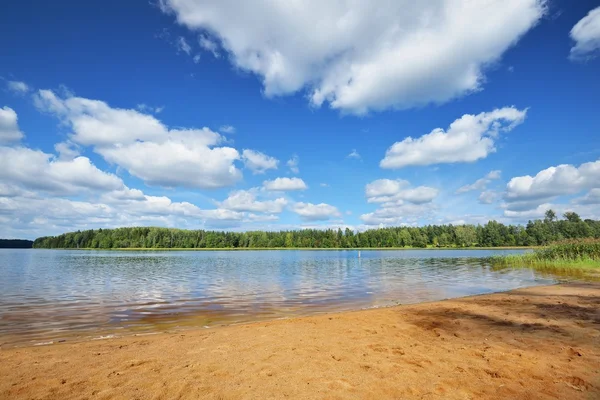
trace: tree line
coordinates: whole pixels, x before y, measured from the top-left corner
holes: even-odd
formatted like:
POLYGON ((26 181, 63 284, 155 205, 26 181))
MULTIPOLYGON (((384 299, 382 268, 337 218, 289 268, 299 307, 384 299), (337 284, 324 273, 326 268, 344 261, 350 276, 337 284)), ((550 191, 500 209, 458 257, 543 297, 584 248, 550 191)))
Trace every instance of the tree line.
POLYGON ((0 248, 32 248, 33 245, 33 241, 29 240, 15 239, 0 239, 0 248))
POLYGON ((532 246, 543 245, 558 240, 576 238, 600 238, 600 221, 583 220, 575 213, 570 212, 563 215, 565 219, 559 220, 551 209, 543 220, 530 221, 526 226, 514 225, 506 225, 492 220, 484 225, 431 225, 420 227, 394 227, 373 229, 362 232, 355 232, 350 229, 331 229, 323 230, 311 229, 291 231, 256 231, 238 232, 191 230, 151 227, 134 227, 77 231, 56 236, 40 237, 34 241, 33 248, 85 248, 100 249, 123 248, 311 248, 376 248, 409 247, 423 248, 428 247, 467 247, 532 246))

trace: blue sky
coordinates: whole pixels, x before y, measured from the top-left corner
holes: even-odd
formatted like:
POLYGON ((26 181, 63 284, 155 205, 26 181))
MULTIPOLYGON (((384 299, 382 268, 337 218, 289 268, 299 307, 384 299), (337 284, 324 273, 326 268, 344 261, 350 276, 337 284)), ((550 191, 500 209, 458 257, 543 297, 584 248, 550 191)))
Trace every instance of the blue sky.
POLYGON ((4 41, 0 76, 0 237, 31 237, 89 228, 146 225, 202 229, 299 229, 307 227, 349 227, 360 230, 374 227, 438 223, 484 223, 490 219, 517 224, 540 217, 549 206, 560 212, 573 210, 588 218, 600 218, 600 9, 596 1, 490 0, 486 2, 447 0, 416 6, 413 1, 335 2, 233 1, 163 0, 159 1, 14 2, 2 8, 0 24, 4 41))

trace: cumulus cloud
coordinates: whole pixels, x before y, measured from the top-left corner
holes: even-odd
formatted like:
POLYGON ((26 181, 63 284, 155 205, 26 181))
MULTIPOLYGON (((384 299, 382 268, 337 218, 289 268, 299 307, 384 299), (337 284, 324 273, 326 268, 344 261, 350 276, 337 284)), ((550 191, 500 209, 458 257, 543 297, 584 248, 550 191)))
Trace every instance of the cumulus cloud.
POLYGON ((164 142, 137 142, 121 147, 115 146, 96 150, 108 161, 114 163, 127 169, 131 174, 140 178, 149 184, 170 187, 180 186, 205 188, 209 189, 232 185, 241 178, 241 173, 232 163, 240 157, 236 149, 225 147, 208 147, 219 143, 220 139, 216 138, 214 132, 207 130, 195 131, 171 131, 164 142))
POLYGON ((556 212, 557 215, 562 215, 567 212, 575 212, 580 215, 582 219, 600 219, 600 210, 597 205, 591 204, 571 204, 549 203, 543 203, 533 208, 525 210, 516 210, 506 209, 504 212, 504 216, 509 219, 507 222, 512 223, 525 223, 529 220, 538 219, 543 219, 547 210, 551 209, 556 212))
POLYGON ((78 149, 77 145, 67 141, 68 142, 61 142, 57 143, 54 147, 59 156, 60 160, 71 160, 75 158, 80 155, 79 149, 78 149))
POLYGON ((276 221, 280 219, 277 215, 273 215, 257 214, 249 213, 247 216, 248 220, 253 222, 257 222, 276 221))
POLYGON ((409 223, 414 223, 420 218, 426 217, 430 216, 435 207, 432 202, 436 198, 439 193, 437 189, 425 186, 412 187, 408 181, 402 180, 379 179, 370 183, 365 186, 365 194, 369 203, 379 203, 379 208, 373 212, 364 214, 360 217, 364 224, 369 225, 397 225, 409 223))
POLYGON ((240 159, 240 155, 236 149, 220 145, 225 141, 220 135, 207 128, 197 129, 170 129, 153 116, 131 109, 112 108, 106 102, 71 96, 60 97, 50 90, 41 90, 34 96, 36 107, 57 116, 73 130, 69 137, 71 142, 84 146, 90 146, 107 161, 126 169, 129 173, 143 180, 148 184, 169 187, 179 186, 201 188, 218 188, 232 185, 242 178, 242 172, 235 166, 235 161, 240 159))
POLYGON ((401 180, 379 179, 367 184, 365 188, 365 194, 369 203, 383 203, 388 206, 393 204, 397 205, 401 204, 405 201, 415 204, 422 204, 431 202, 438 195, 439 191, 433 187, 422 186, 411 188, 409 181, 401 180))
POLYGON ((550 167, 539 172, 533 177, 529 175, 512 178, 508 183, 506 189, 506 193, 504 197, 507 203, 507 208, 511 210, 529 210, 558 196, 575 194, 585 189, 600 188, 600 159, 599 161, 584 163, 578 167, 568 164, 550 167))
POLYGON ((53 155, 23 147, 0 147, 0 178, 5 182, 11 182, 29 189, 41 190, 58 194, 68 195, 79 194, 83 190, 105 191, 121 189, 124 185, 121 179, 114 175, 100 170, 94 166, 87 157, 79 157, 66 161, 54 159, 53 155))
POLYGON ((411 224, 416 223, 419 219, 431 217, 435 207, 430 203, 417 204, 409 203, 404 203, 396 205, 380 208, 371 213, 367 213, 360 216, 360 218, 365 225, 374 226, 390 226, 411 224))
POLYGON ((29 92, 30 91, 30 87, 24 82, 20 81, 8 81, 7 84, 8 89, 15 93, 20 94, 24 94, 29 92))
POLYGON ((445 163, 473 162, 486 157, 496 151, 495 144, 500 132, 507 132, 523 122, 526 116, 527 110, 519 110, 514 107, 506 107, 488 112, 483 112, 476 115, 466 114, 456 120, 445 130, 438 128, 418 138, 409 137, 399 142, 394 143, 387 151, 385 157, 380 163, 381 168, 396 169, 411 166, 422 166, 445 163))
POLYGON ((291 191, 304 190, 308 188, 306 184, 302 179, 294 177, 290 178, 285 177, 283 178, 277 178, 273 180, 268 180, 263 182, 263 186, 266 190, 275 191, 291 191))
POLYGON ((300 216, 303 220, 308 221, 319 221, 326 220, 330 219, 334 217, 341 217, 341 214, 338 209, 334 206, 325 203, 315 204, 309 203, 299 202, 294 204, 291 208, 292 211, 300 216))
POLYGON ((600 6, 591 11, 574 26, 570 32, 571 39, 575 42, 575 45, 571 48, 569 58, 575 61, 589 59, 598 56, 600 49, 600 6))
POLYGON ((14 235, 22 237, 24 235, 29 237, 42 235, 62 233, 66 231, 82 229, 111 228, 125 226, 166 226, 184 228, 226 228, 239 226, 244 219, 245 214, 231 210, 222 209, 204 210, 188 202, 175 202, 164 196, 149 196, 136 189, 123 188, 119 190, 104 193, 102 196, 85 201, 57 197, 26 194, 19 194, 11 197, 0 195, 0 216, 7 216, 7 224, 0 226, 0 236, 14 235))
POLYGON ((349 0, 332 2, 313 0, 296 3, 261 0, 245 1, 222 0, 216 3, 208 0, 160 0, 162 11, 175 15, 179 24, 203 33, 204 37, 219 43, 237 68, 254 73, 261 78, 266 96, 284 95, 307 89, 312 105, 319 106, 327 102, 332 108, 361 115, 371 110, 402 109, 430 103, 440 103, 481 89, 485 78, 485 67, 496 60, 538 22, 545 12, 545 0, 490 0, 485 2, 465 0, 441 0, 434 2, 394 1, 381 0, 366 2, 349 0))
POLYGON ((138 189, 130 189, 115 175, 99 170, 84 156, 65 161, 43 152, 22 147, 0 147, 0 214, 4 223, 0 228, 0 234, 11 236, 33 236, 64 232, 68 230, 126 226, 162 226, 223 228, 239 226, 245 219, 245 213, 223 208, 204 210, 188 202, 175 202, 165 196, 148 196, 138 189))
POLYGON ((587 193, 587 194, 581 197, 574 200, 574 203, 579 204, 600 204, 600 188, 596 188, 591 190, 587 193))
POLYGON ((264 213, 274 214, 281 213, 288 203, 285 198, 278 198, 274 200, 258 201, 255 192, 250 190, 238 190, 229 194, 228 198, 220 203, 220 208, 237 211, 244 211, 264 213))
POLYGON ((491 181, 494 180, 499 179, 501 175, 501 171, 497 170, 489 172, 484 178, 479 179, 472 184, 467 185, 463 186, 456 191, 456 194, 467 193, 465 192, 480 190, 484 190, 491 181))
POLYGON ((481 192, 481 193, 478 198, 478 202, 482 204, 491 204, 495 202, 498 198, 498 193, 492 190, 488 190, 481 192))
POLYGON ((255 174, 264 174, 267 170, 272 169, 277 169, 279 161, 275 158, 267 155, 258 151, 251 150, 245 149, 242 154, 242 159, 246 167, 251 170, 255 174))
POLYGON ((18 120, 17 113, 10 107, 5 106, 2 108, 0 108, 0 144, 4 144, 12 142, 18 142, 25 136, 20 130, 18 126, 18 120))

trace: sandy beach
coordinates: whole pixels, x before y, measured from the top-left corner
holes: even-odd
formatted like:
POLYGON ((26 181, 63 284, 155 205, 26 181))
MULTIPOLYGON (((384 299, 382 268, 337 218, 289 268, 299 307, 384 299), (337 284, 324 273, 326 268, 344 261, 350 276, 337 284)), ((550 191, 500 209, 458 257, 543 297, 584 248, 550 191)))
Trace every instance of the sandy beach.
POLYGON ((430 303, 265 322, 243 325, 35 347, 0 350, 0 399, 277 399, 381 399, 385 398, 432 399, 600 399, 600 284, 573 284, 518 289, 511 292, 430 303))

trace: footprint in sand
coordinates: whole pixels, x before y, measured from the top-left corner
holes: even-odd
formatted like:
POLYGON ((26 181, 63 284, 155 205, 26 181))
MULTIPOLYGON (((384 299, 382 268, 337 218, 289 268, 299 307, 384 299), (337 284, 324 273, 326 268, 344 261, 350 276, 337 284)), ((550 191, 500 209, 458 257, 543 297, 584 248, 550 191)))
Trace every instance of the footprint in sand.
POLYGON ((566 385, 576 390, 581 391, 587 391, 591 389, 592 385, 580 378, 575 376, 573 376, 565 379, 564 381, 566 385))

